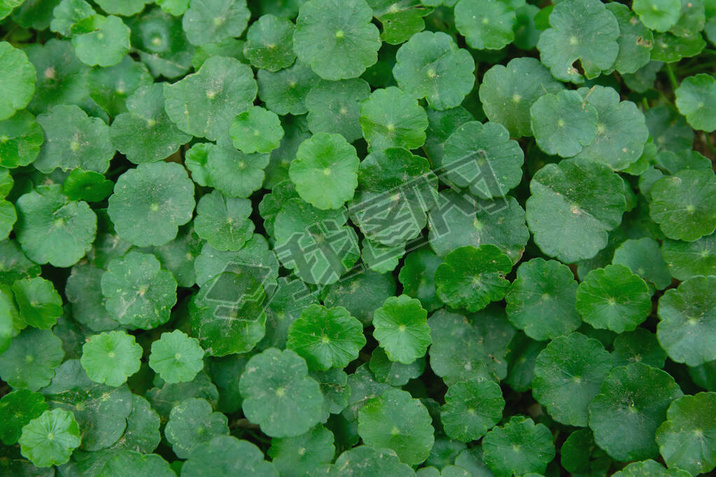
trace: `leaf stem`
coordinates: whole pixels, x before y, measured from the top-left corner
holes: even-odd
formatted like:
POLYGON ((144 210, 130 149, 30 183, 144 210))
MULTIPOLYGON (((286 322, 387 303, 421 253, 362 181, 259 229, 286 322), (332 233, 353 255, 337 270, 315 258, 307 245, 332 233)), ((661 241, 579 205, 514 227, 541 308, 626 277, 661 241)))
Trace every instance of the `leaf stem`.
POLYGON ((671 66, 671 64, 667 63, 666 62, 665 69, 673 90, 675 91, 679 86, 677 79, 671 66))

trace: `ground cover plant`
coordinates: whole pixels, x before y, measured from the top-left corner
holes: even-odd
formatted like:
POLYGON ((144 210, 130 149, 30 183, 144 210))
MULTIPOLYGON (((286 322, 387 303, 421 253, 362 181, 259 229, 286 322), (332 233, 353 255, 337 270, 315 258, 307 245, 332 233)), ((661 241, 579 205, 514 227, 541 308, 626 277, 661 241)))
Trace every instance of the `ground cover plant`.
POLYGON ((716 463, 716 66, 716 0, 690 0, 279 0, 0 0, 0 476, 466 477, 557 476, 683 477, 713 474, 716 463))

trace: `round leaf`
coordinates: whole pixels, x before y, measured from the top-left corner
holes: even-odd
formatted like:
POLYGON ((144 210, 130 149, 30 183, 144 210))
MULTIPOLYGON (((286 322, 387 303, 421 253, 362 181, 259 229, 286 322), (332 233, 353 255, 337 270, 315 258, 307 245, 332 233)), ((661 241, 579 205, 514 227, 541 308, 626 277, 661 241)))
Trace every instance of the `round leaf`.
POLYGON ((221 251, 234 250, 240 250, 246 242, 253 237, 254 225, 250 218, 252 211, 251 203, 248 199, 234 198, 227 198, 218 191, 213 191, 200 199, 196 210, 197 214, 194 220, 194 229, 197 235, 206 240, 214 248, 221 251))
POLYGON ((514 474, 521 475, 531 472, 544 473, 547 465, 555 456, 555 450, 552 435, 547 427, 542 424, 535 424, 532 419, 521 416, 514 416, 504 426, 494 428, 483 438, 482 445, 485 462, 496 477, 507 477, 514 474))
POLYGON ((203 443, 211 441, 214 436, 229 434, 228 419, 223 413, 213 411, 210 403, 204 399, 190 398, 173 407, 164 431, 167 441, 172 445, 172 449, 179 458, 187 458, 191 456, 192 450, 203 443))
POLYGON ((385 351, 389 359, 404 364, 409 364, 424 356, 431 342, 430 335, 430 329, 427 324, 427 311, 422 308, 420 301, 405 295, 397 297, 390 297, 373 314, 374 336, 385 351))
POLYGON ((416 149, 425 143, 426 136, 425 131, 428 125, 427 114, 417 101, 408 94, 395 87, 375 90, 367 100, 363 102, 361 109, 360 124, 364 135, 372 150, 380 150, 392 147, 403 147, 407 149, 416 149))
POLYGON ((20 312, 20 316, 25 323, 36 328, 47 329, 51 328, 57 323, 57 319, 62 315, 63 311, 62 307, 63 301, 51 282, 40 277, 36 277, 15 281, 12 287, 13 293, 20 312))
POLYGON ((171 332, 163 333, 159 340, 152 342, 151 353, 149 357, 149 365, 166 383, 191 382, 203 368, 204 351, 201 347, 198 340, 187 335, 178 329, 171 332))
POLYGON ((501 420, 505 402, 500 387, 495 381, 488 379, 474 379, 470 381, 456 383, 449 387, 445 397, 445 403, 441 409, 440 417, 447 437, 465 442, 476 440, 482 437, 501 420))
POLYGON ((191 0, 189 8, 183 15, 183 28, 190 42, 195 45, 202 45, 208 43, 217 43, 228 38, 240 37, 247 25, 250 15, 246 0, 191 0))
POLYGON ((531 127, 538 145, 547 154, 565 157, 571 157, 580 153, 584 147, 593 143, 597 137, 598 129, 598 112, 591 103, 586 102, 578 92, 565 90, 552 94, 546 94, 537 99, 530 108, 531 127))
POLYGON ((686 78, 676 90, 676 104, 679 110, 686 118, 689 124, 695 129, 710 132, 716 130, 716 115, 707 105, 712 104, 716 99, 716 78, 707 74, 697 74, 697 75, 686 78))
POLYGON ((465 37, 469 46, 476 49, 500 50, 512 42, 515 37, 513 29, 516 18, 515 10, 511 7, 509 3, 498 0, 460 0, 455 7, 455 27, 465 37))
POLYGON ((27 111, 17 112, 13 117, 0 122, 0 163, 0 167, 13 168, 20 166, 25 166, 33 162, 37 157, 40 151, 40 147, 44 141, 44 136, 42 128, 35 120, 34 116, 27 111))
POLYGON ((279 118, 276 114, 261 107, 254 106, 248 110, 238 115, 233 121, 230 128, 230 135, 233 141, 235 147, 245 153, 250 154, 257 152, 262 153, 269 153, 279 147, 284 134, 279 118))
POLYGON ((668 31, 671 27, 675 25, 681 15, 681 0, 634 0, 633 9, 639 16, 640 20, 649 28, 661 32, 668 31))
POLYGON ((0 44, 0 68, 4 73, 0 82, 0 90, 4 91, 0 102, 0 120, 8 119, 14 115, 16 111, 23 109, 28 105, 35 91, 35 79, 36 73, 35 69, 28 59, 27 55, 24 51, 14 48, 9 42, 3 41, 0 44))
POLYGON ((128 377, 139 371, 143 352, 141 346, 136 343, 134 336, 130 335, 123 331, 111 331, 92 336, 82 347, 82 356, 80 361, 89 378, 94 382, 108 384, 106 385, 116 387, 125 383, 128 377))
POLYGON ((22 428, 32 420, 40 416, 48 408, 43 395, 27 390, 22 389, 5 394, 0 401, 0 439, 7 447, 16 444, 21 435, 22 428))
POLYGON ((262 16, 248 28, 247 40, 243 50, 244 54, 254 67, 274 72, 290 66, 294 63, 296 56, 293 50, 293 38, 295 27, 292 22, 284 18, 280 18, 274 15, 268 14, 262 16))
POLYGON ((305 102, 308 113, 307 119, 310 130, 315 134, 322 132, 340 134, 350 143, 363 136, 359 122, 361 103, 369 97, 371 92, 369 84, 361 79, 350 79, 341 81, 321 81, 307 94, 305 102))
POLYGON ((45 411, 42 415, 28 423, 23 429, 19 441, 22 455, 28 459, 37 467, 48 467, 68 462, 72 453, 81 444, 79 427, 71 412, 60 409, 54 409, 50 411, 45 411))
POLYGON ((130 49, 130 28, 118 17, 112 15, 105 17, 96 15, 91 18, 93 22, 91 31, 73 36, 72 41, 78 59, 87 65, 105 67, 112 66, 120 63, 130 49))
POLYGON ((264 460, 262 451, 252 443, 229 436, 216 436, 211 441, 197 445, 193 450, 188 459, 182 467, 182 474, 187 476, 222 477, 229 475, 239 475, 249 477, 278 477, 278 473, 272 464, 264 460))

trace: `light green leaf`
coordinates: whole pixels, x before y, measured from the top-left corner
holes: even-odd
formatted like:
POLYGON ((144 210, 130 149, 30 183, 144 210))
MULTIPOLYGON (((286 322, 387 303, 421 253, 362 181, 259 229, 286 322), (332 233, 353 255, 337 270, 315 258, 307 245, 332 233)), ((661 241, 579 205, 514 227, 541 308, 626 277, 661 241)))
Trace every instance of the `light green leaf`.
POLYGON ((293 50, 293 38, 295 27, 293 23, 287 19, 268 14, 262 16, 249 27, 247 34, 247 40, 243 50, 244 54, 254 67, 274 72, 291 66, 297 57, 293 50))
POLYGON ((134 336, 130 335, 123 331, 111 331, 91 336, 82 348, 81 364, 90 380, 99 383, 103 383, 109 386, 116 387, 125 383, 128 377, 139 371, 142 354, 142 347, 136 343, 134 336))
POLYGON ((239 37, 246 28, 250 15, 246 0, 190 0, 189 9, 184 12, 183 19, 183 28, 190 42, 195 45, 202 45, 208 43, 217 43, 225 39, 239 37))
POLYGON ((233 121, 230 128, 230 135, 236 148, 247 154, 258 153, 269 153, 280 146, 284 133, 280 120, 276 114, 261 107, 253 106, 249 110, 239 114, 233 121))
POLYGON ((619 23, 620 35, 618 39, 619 47, 619 52, 615 64, 615 69, 622 75, 634 74, 649 63, 654 42, 654 36, 650 29, 645 26, 637 17, 635 13, 631 11, 627 5, 616 3, 610 3, 605 6, 616 18, 619 23))
MULTIPOLYGON (((233 119, 240 113, 249 109, 252 105, 257 93, 257 85, 253 77, 253 72, 250 67, 233 58, 216 56, 209 58, 196 73, 187 76, 173 84, 164 83, 165 109, 169 117, 181 131, 196 137, 205 137, 211 140, 216 140, 227 133, 233 119)), ((222 2, 231 0, 216 0, 222 2)))
POLYGON ((362 329, 362 324, 343 307, 326 308, 320 305, 313 304, 304 309, 299 318, 289 326, 287 348, 291 349, 304 358, 311 369, 325 371, 331 368, 343 368, 358 357, 359 351, 367 344, 362 329))
POLYGON ((321 80, 311 69, 308 65, 297 61, 293 66, 276 72, 272 72, 262 69, 258 71, 259 98, 265 103, 265 107, 279 115, 299 115, 307 113, 306 102, 306 97, 311 89, 321 80))
POLYGON ((346 201, 351 199, 358 184, 358 169, 360 162, 355 149, 340 134, 319 133, 303 142, 299 147, 295 159, 290 163, 289 174, 291 180, 296 186, 296 190, 303 200, 321 210, 341 208, 346 201))
POLYGON ((565 157, 571 157, 580 153, 584 147, 593 143, 597 137, 599 131, 598 124, 598 110, 590 103, 586 102, 578 92, 563 90, 553 94, 546 94, 537 99, 530 108, 530 117, 531 127, 538 145, 545 153, 565 157))
POLYGON ((712 276, 705 277, 696 276, 681 283, 678 288, 667 290, 659 300, 658 313, 660 321, 657 327, 657 335, 660 343, 672 360, 681 363, 686 363, 690 366, 697 366, 712 361, 716 359, 716 349, 712 344, 714 337, 714 323, 716 323, 716 299, 712 292, 716 283, 716 277, 712 276))
POLYGON ((469 46, 476 49, 500 50, 515 40, 514 28, 516 17, 515 10, 508 2, 499 0, 460 0, 455 7, 455 27, 465 37, 469 46))
POLYGON ((648 317, 652 310, 651 293, 645 281, 638 276, 632 273, 628 267, 620 264, 615 264, 590 271, 579 286, 576 293, 576 309, 582 316, 585 322, 598 329, 608 329, 617 333, 632 331, 648 317))
POLYGON ((187 335, 179 330, 162 333, 159 340, 152 342, 151 353, 149 357, 149 365, 166 383, 191 382, 203 368, 204 351, 201 347, 198 340, 187 335))
POLYGON ((60 184, 59 185, 41 186, 19 197, 16 202, 18 221, 15 227, 15 233, 24 253, 33 261, 39 264, 49 263, 57 267, 69 267, 76 263, 86 254, 95 238, 97 226, 97 217, 86 202, 69 201, 62 193, 60 184))
POLYGON ((272 464, 265 461, 261 450, 253 444, 247 441, 238 439, 232 436, 216 436, 211 441, 200 444, 194 448, 188 459, 182 467, 182 475, 208 477, 224 477, 228 475, 239 475, 249 477, 278 477, 278 472, 272 464))
POLYGON ((551 341, 537 357, 534 368, 533 395, 538 402, 544 406, 549 414, 558 422, 568 425, 584 427, 588 425, 588 405, 599 392, 603 380, 612 367, 612 357, 597 340, 589 338, 579 333, 573 333, 567 336, 560 336, 551 341))
POLYGON ((427 114, 414 98, 396 87, 388 87, 389 88, 375 90, 367 100, 362 103, 360 121, 363 134, 372 150, 380 150, 392 147, 403 147, 407 149, 414 149, 424 145, 426 138, 425 131, 428 125, 427 114))
POLYGON ((73 169, 66 178, 63 187, 63 191, 68 198, 72 200, 84 200, 88 202, 100 202, 107 198, 112 192, 114 185, 112 181, 106 179, 103 175, 93 171, 85 171, 81 169, 73 169))
POLYGON ((21 166, 25 166, 33 162, 39 154, 41 146, 44 141, 44 136, 42 128, 35 120, 34 116, 26 111, 20 111, 10 118, 0 122, 0 163, 0 167, 11 168, 15 168, 21 166))
POLYGON ((164 431, 167 441, 172 445, 172 449, 177 456, 185 459, 191 456, 193 449, 202 444, 211 441, 216 435, 229 435, 228 418, 220 412, 213 412, 211 404, 204 399, 190 398, 173 407, 164 431))
POLYGON ((247 198, 253 192, 260 189, 265 177, 264 170, 269 163, 270 156, 266 154, 245 154, 234 147, 228 135, 219 139, 218 144, 210 149, 206 162, 206 170, 208 174, 208 183, 227 197, 247 198))
POLYGON ((419 300, 405 295, 388 298, 381 307, 374 311, 373 324, 375 328, 373 334, 391 361, 395 361, 407 365, 424 356, 431 342, 430 329, 427 324, 427 311, 422 308, 419 300))
POLYGON ((447 436, 464 442, 468 442, 479 439, 501 420, 505 403, 500 386, 494 381, 490 379, 478 379, 455 383, 449 387, 445 397, 445 403, 440 410, 440 418, 447 436))
POLYGON ((263 432, 272 437, 290 437, 297 436, 309 431, 320 420, 323 402, 323 398, 318 383, 309 376, 305 360, 291 350, 281 351, 273 347, 250 358, 240 380, 240 392, 244 399, 242 407, 247 418, 260 425, 263 432))
POLYGON ((64 355, 61 340, 49 330, 40 330, 33 328, 27 328, 11 340, 9 348, 0 355, 0 378, 15 389, 28 389, 35 392, 49 383, 55 374, 55 370, 62 362, 64 355))
POLYGON ((552 435, 548 428, 542 424, 535 424, 532 419, 517 415, 511 418, 504 426, 495 428, 487 433, 482 442, 485 462, 496 477, 507 477, 514 474, 521 475, 531 472, 544 473, 547 465, 555 457, 555 450, 552 435))
POLYGON ((657 430, 656 439, 660 448, 660 452, 668 466, 685 470, 693 475, 706 474, 712 471, 716 466, 716 439, 715 435, 716 409, 716 393, 699 393, 693 396, 683 396, 673 401, 667 411, 667 419, 657 430))
POLYGON ((44 129, 45 141, 34 164, 36 168, 47 175, 57 168, 64 171, 77 168, 103 173, 107 171, 109 164, 115 153, 115 149, 111 141, 109 128, 100 118, 91 118, 77 106, 71 105, 58 105, 37 117, 37 121, 44 129))
POLYGON ((19 440, 22 455, 27 458, 37 467, 48 467, 68 462, 72 453, 81 443, 79 427, 71 412, 60 409, 54 409, 50 411, 45 411, 42 415, 28 423, 22 430, 22 435, 19 440))
POLYGON ((299 60, 311 66, 314 72, 324 79, 333 81, 358 77, 369 67, 377 62, 379 49, 381 44, 377 27, 371 23, 373 11, 365 0, 309 0, 300 7, 294 39, 294 48, 299 60))
POLYGON ((710 132, 716 130, 716 115, 708 105, 716 101, 716 79, 711 75, 701 73, 684 79, 679 87, 675 90, 676 98, 676 105, 681 113, 685 116, 689 124, 695 129, 710 132))
POLYGON ((111 15, 107 17, 96 15, 91 18, 92 22, 89 31, 73 36, 72 41, 77 59, 90 66, 108 67, 120 63, 130 49, 130 28, 118 17, 111 15))
POLYGON ((393 477, 412 477, 416 474, 409 465, 402 463, 394 451, 389 449, 376 449, 372 446, 362 445, 343 452, 332 466, 328 467, 328 475, 333 476, 334 474, 338 477, 369 477, 377 475, 389 475, 393 477))
POLYGON ((393 74, 401 89, 420 99, 425 97, 432 109, 443 110, 459 106, 467 94, 472 90, 475 80, 473 73, 475 66, 474 60, 467 50, 459 48, 450 36, 441 32, 423 32, 412 36, 408 42, 401 46, 396 55, 396 64, 393 70, 393 74))
POLYGON ((157 327, 169 320, 171 309, 177 301, 176 290, 177 284, 170 272, 161 269, 161 264, 155 255, 132 251, 122 257, 111 260, 101 279, 102 293, 107 299, 105 306, 111 317, 121 324, 131 328, 149 329, 157 327))
POLYGON ((196 216, 194 220, 194 229, 197 235, 208 242, 213 248, 222 251, 241 249, 245 243, 253 237, 254 225, 250 218, 252 211, 251 203, 248 199, 234 198, 227 198, 218 191, 213 191, 200 199, 196 209, 196 216))
POLYGON ((620 35, 619 25, 615 16, 599 0, 566 0, 556 4, 549 17, 550 27, 542 33, 537 45, 542 63, 550 69, 554 77, 560 80, 581 84, 585 79, 574 65, 575 61, 579 61, 585 77, 589 79, 595 78, 603 71, 609 70, 613 67, 619 52, 619 45, 617 41, 620 35))
POLYGON ((417 399, 413 399, 408 392, 396 389, 390 389, 370 400, 358 412, 358 432, 365 444, 377 448, 393 449, 403 463, 411 465, 419 464, 427 458, 434 443, 434 430, 431 424, 431 419, 426 407, 417 399))
POLYGON ((282 476, 289 477, 301 477, 317 469, 321 465, 330 463, 333 459, 335 452, 333 433, 321 426, 317 426, 305 434, 299 436, 273 439, 267 453, 274 465, 282 476))
POLYGON ((536 258, 520 265, 517 271, 517 275, 505 297, 507 304, 506 311, 511 323, 524 331, 526 335, 535 340, 546 340, 569 334, 580 327, 582 320, 575 308, 577 285, 572 271, 565 265, 553 260, 546 261, 540 258, 536 258))
POLYGON ((667 31, 675 25, 681 15, 681 0, 634 0, 633 11, 638 14, 640 19, 648 28, 661 32, 667 31))
POLYGON ((658 223, 661 229, 667 237, 671 239, 692 242, 704 236, 712 234, 716 228, 716 176, 710 171, 683 170, 671 176, 664 177, 656 181, 651 190, 652 199, 649 206, 651 218, 658 223))
POLYGON ((35 79, 36 73, 35 69, 28 59, 27 55, 24 51, 14 48, 9 42, 3 41, 0 44, 0 69, 5 72, 0 80, 0 88, 4 93, 0 101, 0 120, 4 120, 13 116, 16 111, 24 109, 30 101, 35 91, 35 79))
POLYGON ((188 177, 185 169, 180 164, 164 162, 141 164, 136 168, 128 170, 117 179, 113 195, 109 199, 108 213, 119 236, 137 246, 163 245, 175 238, 178 232, 178 226, 188 223, 191 219, 195 204, 194 197, 194 185, 188 177))
POLYGON ((308 125, 312 133, 317 134, 323 132, 343 135, 348 142, 352 142, 361 137, 362 133, 359 121, 361 104, 365 100, 370 96, 370 85, 362 79, 350 79, 341 81, 322 81, 312 88, 306 97, 305 104, 308 111, 308 125))
POLYGON ((620 177, 607 166, 586 159, 569 159, 556 164, 548 164, 535 174, 530 184, 531 195, 526 204, 526 214, 527 222, 536 243, 544 253, 569 263, 594 257, 601 250, 607 246, 609 232, 618 226, 626 206, 624 194, 624 184, 620 177))
POLYGON ((711 275, 716 275, 716 235, 712 234, 701 238, 693 242, 685 242, 666 239, 662 244, 662 254, 672 276, 678 280, 685 280, 693 276, 700 275, 706 276, 711 275))
POLYGON ((40 277, 17 280, 13 285, 12 289, 14 297, 19 309, 20 316, 25 323, 36 328, 49 329, 53 327, 63 312, 62 306, 63 302, 61 297, 55 289, 53 283, 40 277))
POLYGON ((631 239, 624 242, 615 250, 612 262, 615 264, 621 264, 629 267, 634 274, 638 275, 650 283, 654 284, 658 290, 662 290, 669 286, 672 280, 669 269, 662 256, 661 250, 657 241, 649 237, 645 237, 640 239, 631 239))

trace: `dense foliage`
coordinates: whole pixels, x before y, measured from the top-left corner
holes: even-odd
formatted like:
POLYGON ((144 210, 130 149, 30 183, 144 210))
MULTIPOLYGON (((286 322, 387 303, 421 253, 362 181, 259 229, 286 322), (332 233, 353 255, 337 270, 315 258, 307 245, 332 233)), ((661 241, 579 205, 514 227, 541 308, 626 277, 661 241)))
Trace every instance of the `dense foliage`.
POLYGON ((0 441, 0 475, 109 477, 140 476, 337 477, 696 476, 716 469, 716 56, 716 0, 384 0, 0 0, 0 441))

